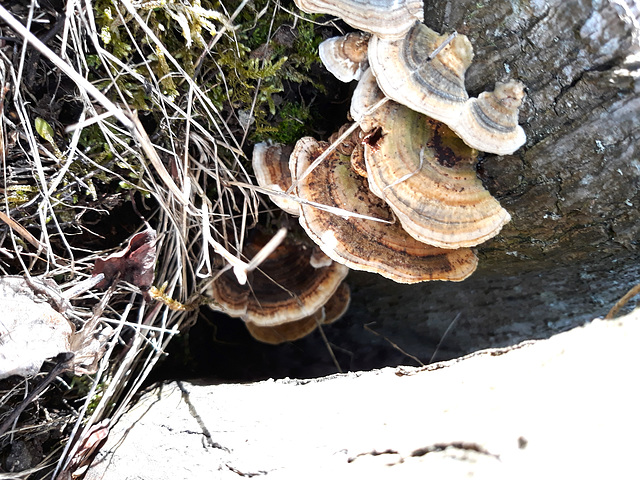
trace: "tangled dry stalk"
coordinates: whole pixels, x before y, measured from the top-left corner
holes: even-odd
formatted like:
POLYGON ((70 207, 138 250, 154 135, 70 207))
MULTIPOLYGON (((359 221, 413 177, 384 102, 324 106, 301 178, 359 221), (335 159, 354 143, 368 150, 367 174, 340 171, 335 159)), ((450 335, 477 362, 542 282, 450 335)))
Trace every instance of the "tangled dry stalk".
MULTIPOLYGON (((198 73, 218 68, 211 54, 223 36, 235 38, 234 20, 249 2, 245 0, 232 12, 206 10, 196 1, 191 9, 181 3, 116 1, 108 5, 121 39, 138 53, 125 63, 105 44, 105 31, 96 23, 96 5, 89 1, 67 0, 58 14, 54 4, 7 2, 0 7, 2 45, 0 49, 2 192, 0 212, 0 268, 3 275, 44 276, 55 279, 64 292, 90 277, 96 259, 123 248, 123 242, 93 228, 101 222, 121 223, 108 215, 130 204, 134 220, 127 220, 130 233, 145 229, 147 222, 157 231, 157 256, 154 285, 163 286, 162 297, 183 304, 194 303, 220 269, 233 268, 239 277, 256 265, 240 256, 246 231, 256 224, 262 200, 256 195, 243 150, 249 132, 229 125, 229 112, 224 113, 212 100, 208 87, 198 81, 198 73), (153 10, 163 10, 181 29, 188 42, 202 43, 196 67, 187 72, 183 60, 175 57, 148 22, 153 10), (142 90, 150 109, 139 114, 130 95, 142 90), (36 118, 54 133, 47 136, 35 128, 36 118), (160 76, 151 63, 162 65, 166 75, 160 76), (227 261, 213 259, 213 250, 227 261), (149 126, 149 117, 154 116, 155 126, 149 126)), ((11 377, 0 384, 0 422, 11 420, 0 440, 4 458, 20 457, 17 447, 33 448, 35 437, 45 459, 18 474, 20 460, 5 462, 0 471, 15 469, 16 473, 0 473, 0 478, 74 478, 82 473, 89 455, 136 395, 173 335, 196 319, 196 311, 170 309, 171 301, 156 302, 136 286, 120 282, 105 291, 91 289, 72 302, 70 316, 76 320, 74 327, 88 338, 100 332, 109 336, 108 345, 93 374, 68 383, 61 377, 44 379, 46 372, 27 380, 11 377), (46 387, 36 398, 25 399, 39 384, 46 387), (24 409, 16 418, 8 418, 16 408, 24 409)), ((270 1, 260 15, 273 19, 280 5, 270 1)), ((259 78, 248 115, 253 114, 260 84, 259 78)))

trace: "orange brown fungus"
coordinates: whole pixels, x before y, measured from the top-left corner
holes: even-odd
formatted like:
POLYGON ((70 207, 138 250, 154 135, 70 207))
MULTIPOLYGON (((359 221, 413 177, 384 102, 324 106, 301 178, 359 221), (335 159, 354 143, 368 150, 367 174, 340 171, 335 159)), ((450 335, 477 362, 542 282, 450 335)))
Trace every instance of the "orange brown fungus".
POLYGON ((417 240, 442 248, 452 249, 475 246, 496 235, 510 218, 508 214, 483 186, 476 174, 477 152, 469 147, 445 125, 394 102, 388 102, 383 108, 384 118, 379 139, 365 141, 365 157, 367 166, 369 185, 373 193, 386 201, 401 222, 404 229, 417 240))
MULTIPOLYGON (((353 269, 374 272, 400 283, 414 283, 431 280, 462 281, 476 269, 477 259, 471 249, 445 250, 421 243, 410 236, 396 223, 383 223, 355 217, 346 218, 306 205, 301 205, 300 223, 309 235, 330 258, 353 269)), ((347 158, 333 151, 315 170, 299 183, 297 193, 301 198, 329 206, 342 208, 348 211, 393 222, 393 214, 383 201, 371 193, 364 179, 352 171, 347 158)), ((306 136, 298 142, 291 156, 290 168, 298 176, 329 146, 325 143, 306 136)))
MULTIPOLYGON (((341 154, 350 157, 351 165, 352 169, 360 176, 366 177, 366 166, 364 160, 364 150, 363 143, 365 134, 360 128, 356 128, 353 132, 336 147, 336 151, 341 154)), ((345 124, 335 133, 330 136, 328 142, 332 144, 349 128, 353 125, 349 124, 345 124)))
POLYGON ((350 293, 348 285, 343 282, 327 303, 316 312, 310 316, 296 321, 274 326, 261 326, 257 325, 252 322, 247 322, 246 326, 249 332, 255 339, 264 343, 274 344, 278 344, 299 339, 313 332, 319 324, 326 324, 334 322, 342 316, 348 308, 350 301, 350 293))
MULTIPOLYGON (((336 147, 336 151, 345 156, 350 156, 357 145, 361 144, 363 135, 361 128, 357 128, 336 147)), ((329 137, 328 142, 332 144, 347 130, 351 128, 352 124, 345 124, 340 127, 338 131, 334 133, 329 137)))
MULTIPOLYGON (((288 162, 292 147, 280 144, 269 144, 265 142, 255 144, 253 152, 252 163, 254 173, 259 186, 281 192, 286 192, 292 183, 288 162)), ((269 195, 270 200, 283 210, 293 215, 298 215, 299 206, 296 201, 282 196, 273 195, 269 195)))
POLYGON ((367 53, 367 49, 370 35, 362 32, 351 32, 343 36, 330 38, 322 42, 319 46, 319 56, 326 69, 331 73, 339 80, 346 83, 355 80, 359 80, 364 69, 368 68, 367 53))
MULTIPOLYGON (((316 312, 329 300, 347 274, 349 269, 333 261, 329 266, 315 268, 309 263, 314 249, 286 238, 281 245, 255 270, 248 274, 248 283, 240 286, 231 270, 226 271, 212 283, 211 290, 212 297, 224 313, 261 326, 271 326, 299 320, 316 312)), ((248 258, 253 258, 269 239, 266 235, 255 232, 248 241, 243 253, 248 258)))

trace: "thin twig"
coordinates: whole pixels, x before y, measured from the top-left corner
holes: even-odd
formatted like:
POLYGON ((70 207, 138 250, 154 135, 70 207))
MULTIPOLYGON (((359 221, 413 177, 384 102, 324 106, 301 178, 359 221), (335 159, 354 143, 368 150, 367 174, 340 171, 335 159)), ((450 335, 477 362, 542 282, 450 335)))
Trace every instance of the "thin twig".
POLYGON ((459 312, 450 323, 449 325, 441 337, 428 363, 429 364, 431 364, 434 360, 445 338, 452 329, 454 325, 462 314, 462 312, 459 312))
POLYGON ((424 363, 417 357, 413 355, 408 353, 395 343, 385 336, 375 331, 368 326, 371 324, 364 324, 364 329, 382 338, 403 354, 414 360, 416 362, 421 366, 424 366, 424 363))
POLYGON ((632 298, 640 293, 640 283, 639 283, 626 293, 623 297, 619 299, 616 303, 611 309, 606 316, 605 319, 613 319, 619 310, 632 298))

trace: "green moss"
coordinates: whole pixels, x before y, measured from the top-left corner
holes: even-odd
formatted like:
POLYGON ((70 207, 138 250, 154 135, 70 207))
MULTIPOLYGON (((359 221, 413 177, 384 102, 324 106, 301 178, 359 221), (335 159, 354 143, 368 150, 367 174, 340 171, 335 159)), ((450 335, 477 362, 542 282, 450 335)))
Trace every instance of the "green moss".
MULTIPOLYGON (((196 80, 220 110, 233 110, 239 137, 250 124, 250 138, 257 140, 267 138, 292 140, 296 135, 311 132, 312 115, 295 92, 304 84, 308 90, 324 91, 322 84, 313 72, 313 66, 319 64, 317 49, 322 39, 313 23, 304 20, 304 13, 298 20, 269 0, 254 0, 245 6, 230 25, 224 12, 233 12, 241 5, 239 0, 224 3, 194 0, 182 2, 161 0, 152 2, 138 2, 138 12, 171 55, 180 62, 182 68, 190 75, 199 74, 196 80), (205 54, 205 47, 224 26, 227 30, 218 40, 212 51, 205 54), (204 59, 203 64, 198 66, 199 59, 204 59)), ((163 95, 179 103, 187 92, 187 82, 174 74, 175 68, 155 45, 151 45, 145 34, 115 0, 96 0, 95 16, 105 48, 126 64, 139 63, 139 55, 143 54, 154 75, 160 81, 163 95), (129 38, 127 31, 131 31, 134 39, 129 38)), ((119 72, 110 72, 115 76, 118 88, 130 101, 132 107, 139 109, 153 109, 154 100, 139 79, 119 72)), ((148 79, 147 84, 154 82, 145 68, 139 67, 136 72, 148 79)), ((89 62, 93 69, 107 68, 95 59, 89 62)), ((194 106, 194 115, 199 107, 194 106)))
POLYGON ((297 140, 306 135, 309 129, 309 125, 313 123, 313 118, 312 113, 308 107, 300 103, 287 103, 278 111, 279 121, 276 123, 277 127, 271 127, 264 125, 257 129, 254 135, 256 141, 261 141, 269 139, 285 144, 294 144, 297 140))

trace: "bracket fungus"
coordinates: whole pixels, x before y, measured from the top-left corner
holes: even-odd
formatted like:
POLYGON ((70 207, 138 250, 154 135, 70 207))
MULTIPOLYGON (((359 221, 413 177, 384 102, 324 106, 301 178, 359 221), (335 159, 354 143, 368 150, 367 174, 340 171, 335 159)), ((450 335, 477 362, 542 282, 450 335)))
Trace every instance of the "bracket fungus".
POLYGON ((379 123, 376 114, 377 111, 371 112, 368 116, 367 113, 376 105, 386 97, 379 88, 375 76, 370 68, 364 71, 352 95, 350 107, 350 116, 354 121, 359 122, 361 130, 368 133, 373 127, 379 123))
MULTIPOLYGON (((252 164, 254 173, 259 186, 284 193, 288 190, 292 183, 288 162, 292 147, 280 144, 275 144, 271 145, 265 142, 255 144, 252 157, 252 164)), ((299 215, 299 205, 296 201, 285 196, 269 195, 269 199, 286 212, 295 216, 299 215)))
POLYGON ((344 281, 325 305, 311 315, 295 321, 273 326, 261 326, 251 322, 246 322, 247 329, 253 338, 264 343, 273 344, 279 344, 284 342, 297 340, 304 337, 314 331, 319 324, 328 324, 337 320, 347 311, 350 301, 350 289, 344 281))
POLYGON ((481 93, 478 98, 470 98, 466 103, 457 122, 450 126, 468 145, 481 151, 504 155, 513 153, 525 143, 526 137, 524 130, 518 124, 518 113, 524 97, 524 85, 520 82, 512 80, 506 83, 497 82, 494 91, 481 93))
POLYGON ((322 42, 319 46, 319 56, 326 69, 331 73, 339 80, 346 83, 360 79, 362 72, 368 68, 367 49, 370 35, 362 32, 350 32, 343 36, 330 38, 322 42))
MULTIPOLYGON (((364 157, 364 147, 363 145, 364 133, 361 128, 358 127, 345 139, 336 147, 336 151, 341 154, 350 158, 351 168, 359 175, 363 177, 367 177, 366 167, 364 157)), ((352 124, 345 124, 336 132, 329 137, 328 141, 331 145, 340 137, 342 136, 344 132, 352 127, 352 124)))
POLYGON ((457 35, 439 51, 440 46, 450 40, 448 35, 440 35, 423 24, 416 22, 406 36, 398 40, 389 40, 373 36, 369 44, 369 64, 380 88, 386 96, 416 111, 448 124, 452 124, 456 122, 468 98, 464 83, 466 71, 473 59, 473 49, 466 35, 457 35), (438 52, 433 58, 429 58, 434 52, 438 52))
MULTIPOLYGON (((299 222, 309 235, 330 258, 353 269, 374 272, 400 283, 414 283, 431 280, 461 281, 472 273, 477 265, 477 256, 469 249, 445 250, 422 243, 408 235, 393 218, 393 214, 383 201, 371 193, 366 184, 366 180, 351 170, 349 158, 334 151, 304 179, 298 183, 297 192, 300 198, 325 205, 346 209, 358 215, 386 220, 387 224, 360 217, 342 217, 305 204, 301 204, 299 222)), ((304 137, 297 143, 291 156, 290 168, 296 178, 329 146, 326 142, 319 142, 309 137, 304 137)))
POLYGON ((445 125, 398 104, 390 102, 382 108, 386 114, 383 124, 365 138, 365 155, 370 189, 390 206, 408 233, 419 241, 442 248, 451 249, 475 246, 496 235, 510 219, 510 215, 484 187, 476 175, 476 151, 469 147, 445 125))
MULTIPOLYGON (((321 308, 334 294, 348 272, 348 268, 333 261, 327 266, 315 269, 310 262, 310 256, 319 254, 314 249, 286 238, 266 259, 257 270, 252 271, 249 275, 249 282, 245 285, 238 284, 231 270, 227 270, 211 283, 211 296, 218 305, 213 307, 233 317, 239 317, 260 326, 272 326, 294 321, 310 316, 321 308)), ((242 252, 249 257, 254 256, 266 242, 263 234, 255 233, 242 252)))
POLYGON ((297 6, 305 13, 329 14, 339 17, 351 26, 360 30, 371 33, 383 38, 395 39, 402 38, 415 22, 424 20, 424 5, 422 0, 294 0, 297 6))

